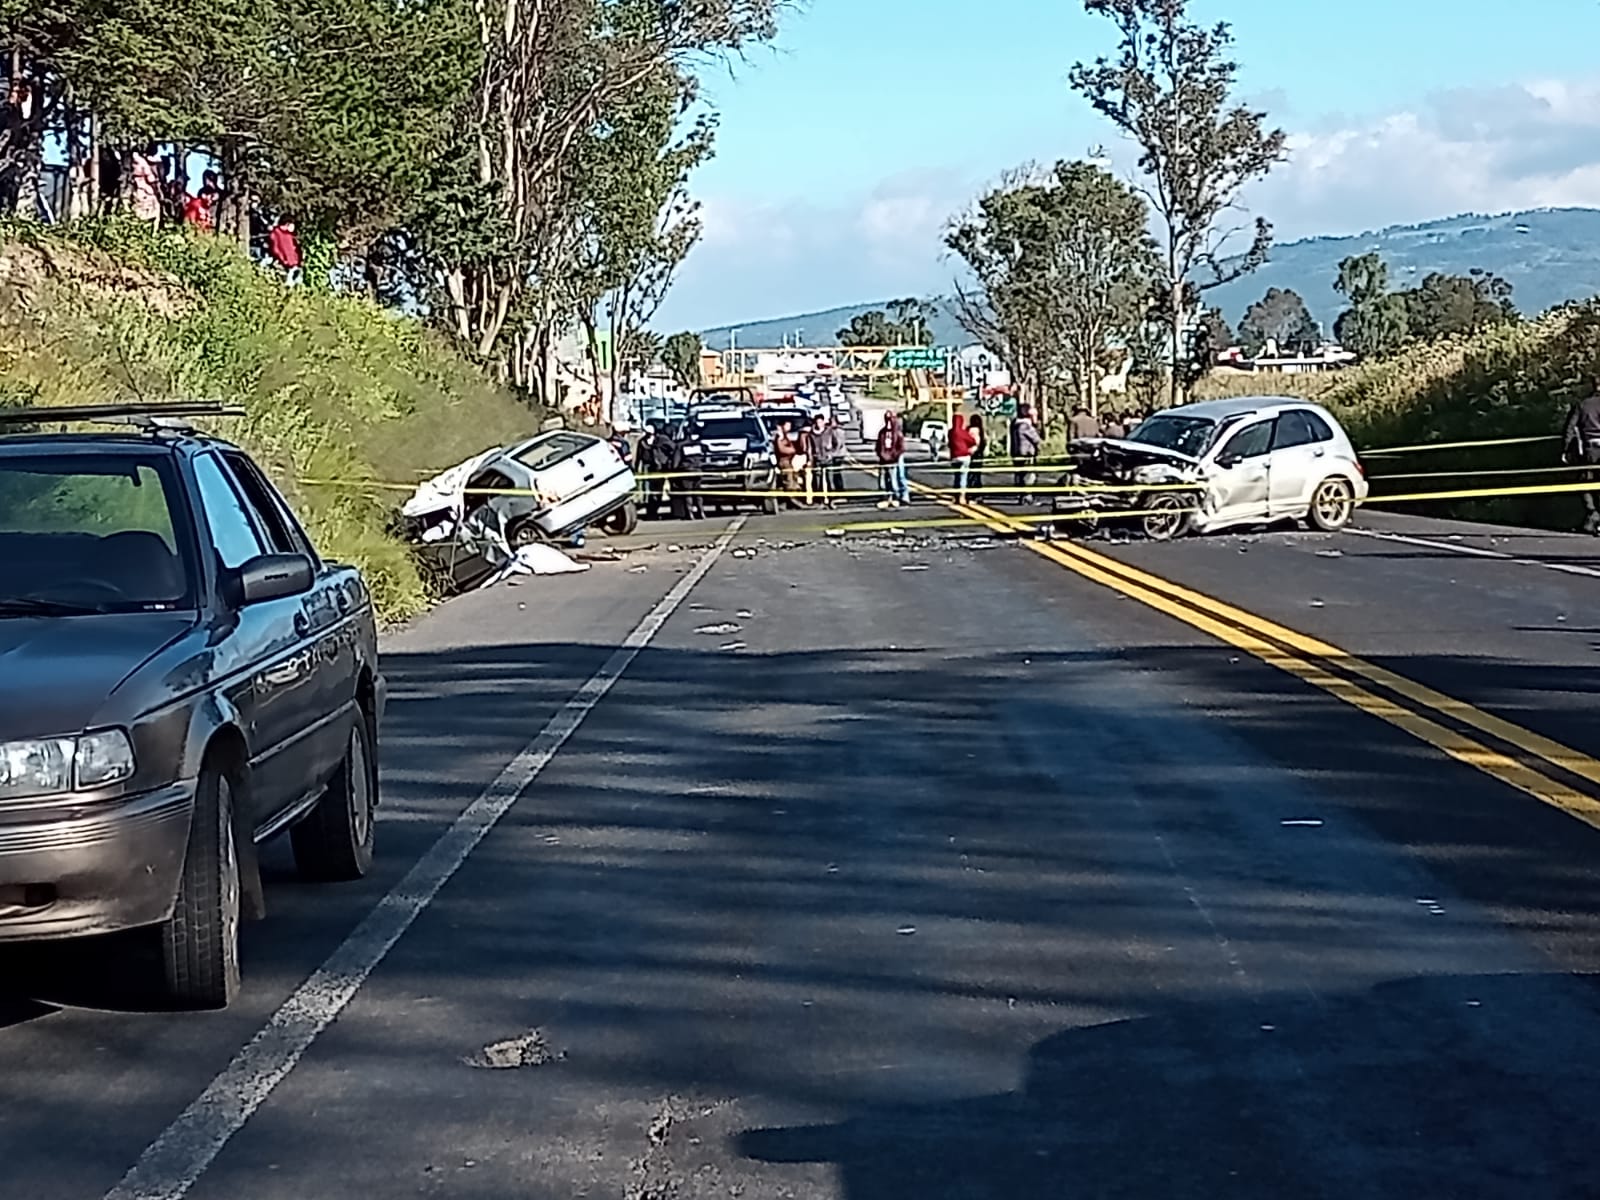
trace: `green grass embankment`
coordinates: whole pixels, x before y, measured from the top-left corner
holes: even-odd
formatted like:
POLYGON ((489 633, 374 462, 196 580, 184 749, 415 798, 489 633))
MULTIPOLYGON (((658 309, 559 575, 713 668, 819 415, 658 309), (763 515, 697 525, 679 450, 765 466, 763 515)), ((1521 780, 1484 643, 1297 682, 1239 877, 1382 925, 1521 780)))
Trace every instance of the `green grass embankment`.
POLYGON ((390 623, 419 612, 428 598, 411 553, 385 528, 402 493, 362 485, 409 481, 534 430, 542 416, 496 385, 420 324, 355 297, 289 289, 218 240, 117 222, 76 227, 70 234, 17 224, 0 229, 0 400, 48 405, 135 401, 214 400, 244 406, 247 417, 215 421, 213 431, 251 450, 282 488, 325 556, 359 565, 367 574, 381 618, 390 623), (341 486, 312 485, 310 478, 347 481, 341 486))

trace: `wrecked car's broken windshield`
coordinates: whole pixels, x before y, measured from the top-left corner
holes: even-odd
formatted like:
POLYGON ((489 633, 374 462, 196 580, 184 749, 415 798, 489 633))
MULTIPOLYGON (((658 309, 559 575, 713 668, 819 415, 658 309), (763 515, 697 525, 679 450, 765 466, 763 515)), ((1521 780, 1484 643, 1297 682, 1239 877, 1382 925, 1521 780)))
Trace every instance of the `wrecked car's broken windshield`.
POLYGON ((1129 441, 1177 452, 1195 458, 1200 457, 1212 440, 1217 427, 1215 422, 1201 418, 1158 415, 1143 422, 1129 437, 1129 441))
POLYGON ((0 608, 14 615, 23 601, 35 611, 138 612, 192 607, 193 592, 188 538, 182 536, 176 475, 171 455, 120 454, 96 460, 80 454, 7 454, 0 457, 0 571, 0 608))

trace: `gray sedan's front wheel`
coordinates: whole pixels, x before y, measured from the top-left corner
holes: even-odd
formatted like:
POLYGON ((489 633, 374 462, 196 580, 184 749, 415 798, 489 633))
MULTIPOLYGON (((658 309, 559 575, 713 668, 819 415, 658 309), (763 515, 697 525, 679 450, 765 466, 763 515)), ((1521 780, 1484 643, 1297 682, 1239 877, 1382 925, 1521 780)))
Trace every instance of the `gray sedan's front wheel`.
POLYGON ((156 928, 161 956, 163 997, 181 1008, 223 1009, 235 999, 240 988, 239 931, 241 912, 241 873, 235 821, 235 783, 229 775, 209 763, 200 772, 189 839, 178 895, 171 916, 156 928))

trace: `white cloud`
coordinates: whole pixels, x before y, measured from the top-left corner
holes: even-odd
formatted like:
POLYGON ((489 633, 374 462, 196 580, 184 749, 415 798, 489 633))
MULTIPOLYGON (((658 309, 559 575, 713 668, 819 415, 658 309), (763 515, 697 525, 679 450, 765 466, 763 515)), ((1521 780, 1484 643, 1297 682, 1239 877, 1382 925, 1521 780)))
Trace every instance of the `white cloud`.
POLYGON ((1491 211, 1548 206, 1600 205, 1600 82, 1545 80, 1494 88, 1460 89, 1436 94, 1407 110, 1356 120, 1341 120, 1290 136, 1290 161, 1249 192, 1251 207, 1274 221, 1280 239, 1353 231, 1474 211, 1491 211))
MULTIPOLYGON (((1290 137, 1291 158, 1245 195, 1249 209, 1272 220, 1279 241, 1323 234, 1345 234, 1473 211, 1488 212, 1549 206, 1600 206, 1600 80, 1547 80, 1435 93, 1401 111, 1307 122, 1290 137)), ((801 197, 777 202, 706 197, 704 242, 693 253, 662 316, 663 325, 698 327, 946 289, 955 272, 942 247, 943 228, 981 188, 994 181, 988 165, 982 171, 948 168, 906 172, 856 190, 820 172, 796 171, 801 197)), ((1132 147, 1112 141, 1108 148, 1119 174, 1130 171, 1132 147)))
POLYGON ((977 187, 954 171, 926 171, 894 176, 859 194, 842 193, 836 182, 820 185, 811 197, 780 202, 742 201, 726 197, 706 197, 702 210, 705 234, 683 269, 657 323, 663 327, 704 327, 728 321, 757 319, 906 294, 925 294, 945 290, 952 275, 942 244, 944 226, 977 187))

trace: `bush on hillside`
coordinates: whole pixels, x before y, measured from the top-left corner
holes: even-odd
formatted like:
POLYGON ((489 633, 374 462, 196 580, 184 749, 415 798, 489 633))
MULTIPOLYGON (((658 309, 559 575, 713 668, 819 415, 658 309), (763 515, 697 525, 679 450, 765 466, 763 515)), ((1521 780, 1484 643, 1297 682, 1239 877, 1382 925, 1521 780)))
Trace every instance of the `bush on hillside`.
POLYGON ((409 550, 386 531, 392 509, 412 482, 494 444, 535 431, 542 416, 493 383, 417 322, 356 298, 289 289, 222 241, 114 220, 75 227, 70 235, 29 225, 7 226, 0 241, 0 394, 42 405, 124 401, 217 400, 244 406, 247 417, 216 422, 216 431, 250 450, 283 488, 323 553, 364 569, 384 620, 403 619, 425 604, 424 587, 409 550))

